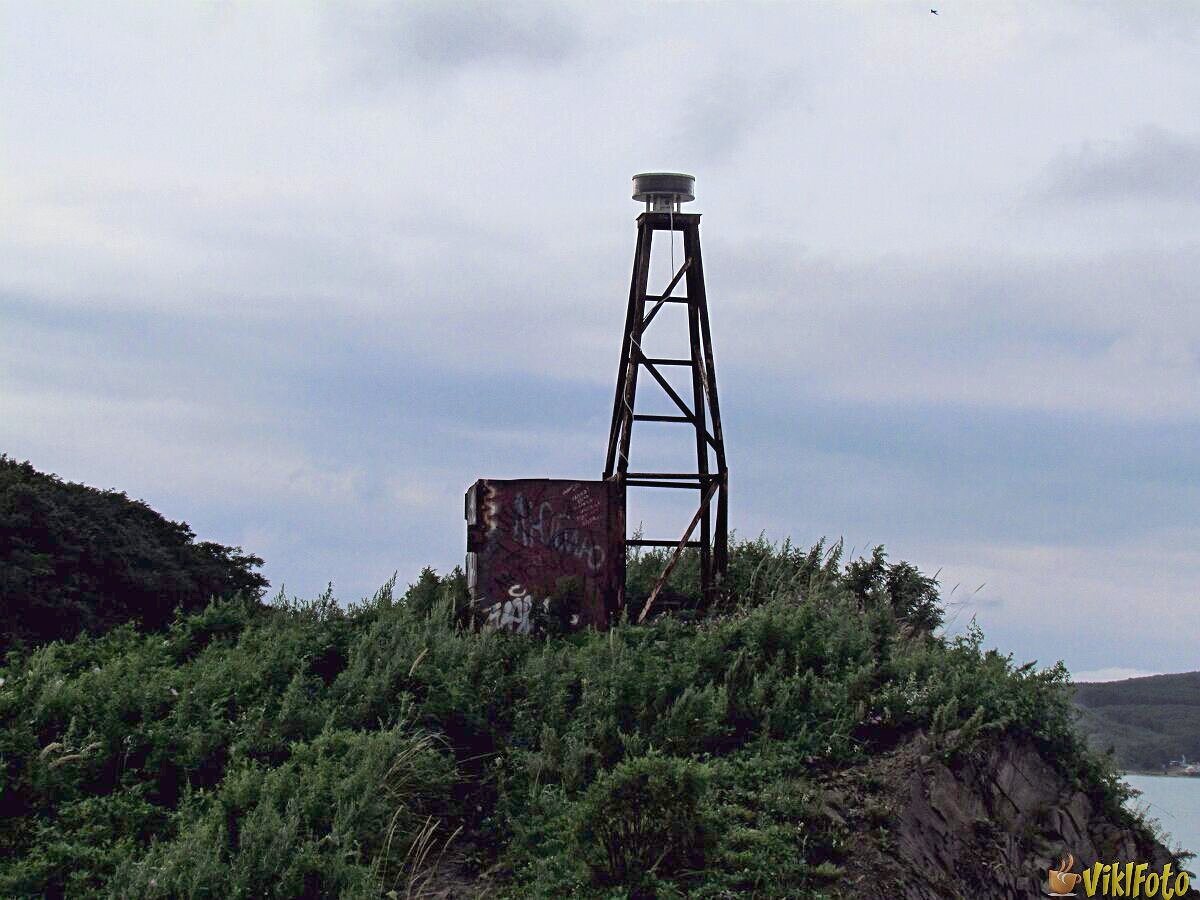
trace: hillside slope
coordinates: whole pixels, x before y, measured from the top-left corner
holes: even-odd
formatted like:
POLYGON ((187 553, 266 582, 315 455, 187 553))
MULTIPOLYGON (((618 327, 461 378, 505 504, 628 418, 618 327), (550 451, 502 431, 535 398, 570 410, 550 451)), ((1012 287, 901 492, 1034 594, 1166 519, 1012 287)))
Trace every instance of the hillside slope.
POLYGON ((1190 760, 1200 760, 1200 672, 1145 677, 1105 683, 1081 683, 1073 686, 1074 700, 1080 711, 1079 729, 1097 749, 1112 749, 1118 765, 1127 770, 1140 771, 1160 771, 1167 763, 1184 755, 1190 760))
POLYGON ((878 554, 843 566, 835 550, 800 551, 753 542, 736 547, 731 571, 741 599, 710 618, 536 639, 462 628, 463 578, 427 573, 401 598, 387 586, 372 600, 343 610, 331 596, 263 608, 242 599, 223 600, 172 623, 165 635, 142 635, 129 628, 21 654, 0 671, 0 897, 256 898, 430 896, 432 891, 494 897, 1026 897, 1058 853, 1123 854, 1155 863, 1167 853, 1122 805, 1124 789, 1103 760, 1089 753, 1074 729, 1064 669, 1038 671, 982 649, 979 632, 946 641, 928 633, 938 614, 931 580, 878 554))
POLYGON ((125 494, 64 481, 0 454, 0 610, 0 655, 17 640, 35 644, 75 637, 81 630, 97 635, 127 621, 146 629, 160 629, 170 622, 177 606, 189 612, 204 607, 213 596, 225 596, 240 591, 257 599, 266 587, 266 581, 256 570, 263 561, 240 550, 209 542, 197 542, 187 524, 167 520, 143 502, 130 500, 125 494))

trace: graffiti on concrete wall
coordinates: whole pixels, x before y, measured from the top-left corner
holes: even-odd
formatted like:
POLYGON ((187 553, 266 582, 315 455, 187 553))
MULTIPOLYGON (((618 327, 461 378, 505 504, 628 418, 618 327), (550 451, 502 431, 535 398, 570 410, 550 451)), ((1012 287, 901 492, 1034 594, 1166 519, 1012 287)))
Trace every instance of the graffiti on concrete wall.
POLYGON ((492 605, 488 608, 486 621, 489 626, 525 634, 530 633, 532 626, 531 615, 534 603, 534 596, 527 592, 523 586, 518 584, 508 588, 508 598, 492 605))
MULTIPOLYGON (((525 548, 536 546, 551 549, 560 554, 573 556, 585 562, 590 572, 600 572, 606 559, 607 535, 603 519, 592 511, 593 502, 587 505, 585 513, 557 510, 551 501, 543 499, 536 503, 522 494, 518 494, 513 501, 513 538, 525 548)), ((584 497, 583 491, 574 491, 570 496, 584 497)))
POLYGON ((620 603, 624 577, 624 521, 623 496, 616 486, 607 482, 530 479, 509 481, 481 480, 468 491, 466 512, 468 525, 468 578, 473 600, 488 626, 530 634, 536 613, 558 617, 567 627, 606 627, 608 616, 620 603))

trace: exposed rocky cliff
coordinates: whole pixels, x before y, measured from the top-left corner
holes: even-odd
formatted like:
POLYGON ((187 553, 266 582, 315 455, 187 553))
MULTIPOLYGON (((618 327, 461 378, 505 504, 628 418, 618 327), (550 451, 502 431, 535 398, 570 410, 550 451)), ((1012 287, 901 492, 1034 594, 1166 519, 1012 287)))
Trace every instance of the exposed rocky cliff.
MULTIPOLYGON (((1177 872, 1182 864, 1145 827, 1105 807, 1103 798, 1080 789, 1029 742, 1006 738, 984 750, 945 762, 939 744, 924 734, 874 762, 865 771, 840 775, 831 814, 847 818, 852 833, 862 834, 862 852, 854 856, 845 891, 847 896, 915 900, 944 900, 948 898, 1025 898, 1045 896, 1047 871, 1066 853, 1074 854, 1076 873, 1096 862, 1148 862, 1153 872, 1170 863, 1177 872), (888 820, 864 835, 864 809, 868 819, 888 820)), ((1184 897, 1200 898, 1194 887, 1184 897)), ((1082 884, 1076 892, 1085 897, 1082 884)))

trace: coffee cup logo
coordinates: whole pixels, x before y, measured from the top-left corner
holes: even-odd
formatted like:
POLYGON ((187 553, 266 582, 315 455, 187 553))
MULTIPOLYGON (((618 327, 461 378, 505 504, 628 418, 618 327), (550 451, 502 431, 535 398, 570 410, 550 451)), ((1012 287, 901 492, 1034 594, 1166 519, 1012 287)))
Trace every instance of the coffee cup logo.
POLYGON ((1047 886, 1050 896, 1075 896, 1073 890, 1083 876, 1070 872, 1074 865, 1073 855, 1067 854, 1065 858, 1060 858, 1058 869, 1049 869, 1047 886))

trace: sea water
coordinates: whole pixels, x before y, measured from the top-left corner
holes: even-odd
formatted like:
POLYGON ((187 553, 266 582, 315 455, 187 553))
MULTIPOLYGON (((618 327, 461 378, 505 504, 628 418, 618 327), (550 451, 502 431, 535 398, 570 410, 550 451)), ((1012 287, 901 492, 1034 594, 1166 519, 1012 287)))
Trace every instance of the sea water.
POLYGON ((1173 850, 1182 849, 1198 855, 1187 863, 1188 870, 1195 872, 1200 865, 1200 777, 1182 777, 1139 775, 1125 775, 1124 781, 1141 792, 1141 796, 1129 801, 1130 807, 1145 811, 1147 819, 1156 819, 1167 836, 1165 843, 1173 850))

